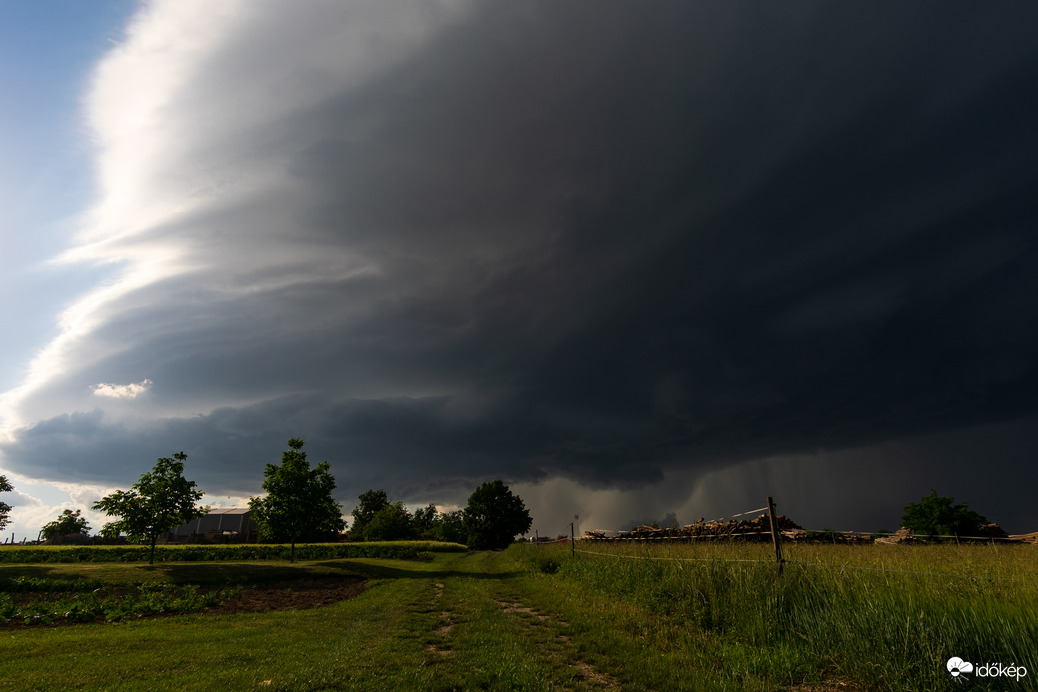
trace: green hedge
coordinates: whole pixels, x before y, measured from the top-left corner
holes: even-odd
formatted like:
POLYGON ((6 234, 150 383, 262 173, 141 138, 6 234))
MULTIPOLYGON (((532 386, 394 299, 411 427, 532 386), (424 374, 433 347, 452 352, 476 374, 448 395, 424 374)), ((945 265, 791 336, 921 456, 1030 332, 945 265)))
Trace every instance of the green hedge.
MULTIPOLYGON (((145 562, 149 560, 150 550, 149 546, 134 545, 130 546, 73 546, 31 547, 13 546, 0 549, 0 563, 145 562)), ((468 549, 461 544, 427 541, 403 541, 399 542, 296 544, 296 560, 359 558, 411 558, 423 552, 462 552, 468 549)), ((155 562, 259 561, 264 560, 288 560, 291 546, 284 544, 247 544, 243 545, 194 545, 156 546, 155 562)))

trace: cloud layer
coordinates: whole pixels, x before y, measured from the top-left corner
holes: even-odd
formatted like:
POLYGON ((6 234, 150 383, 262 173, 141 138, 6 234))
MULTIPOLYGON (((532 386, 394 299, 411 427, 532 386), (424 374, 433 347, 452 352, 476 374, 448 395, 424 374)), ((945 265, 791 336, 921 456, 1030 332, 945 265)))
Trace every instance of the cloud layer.
MULTIPOLYGON (((315 457, 332 459, 345 498, 373 486, 411 497, 452 496, 489 476, 527 484, 562 478, 586 489, 630 488, 681 475, 691 498, 696 480, 753 460, 874 447, 900 439, 1017 419, 1036 413, 1038 320, 1038 212, 1031 189, 1038 108, 1028 86, 1038 79, 1038 50, 1021 20, 969 5, 930 10, 883 3, 853 8, 803 3, 793 9, 663 3, 646 6, 587 3, 308 3, 305 10, 276 4, 155 2, 143 7, 123 43, 98 68, 87 106, 97 139, 98 201, 64 260, 110 265, 110 279, 62 315, 63 335, 38 355, 23 386, 4 395, 4 467, 33 478, 109 484, 131 482, 158 457, 185 449, 210 492, 248 495, 289 436, 303 436, 315 457)), ((831 473, 853 478, 869 460, 835 455, 831 473)))

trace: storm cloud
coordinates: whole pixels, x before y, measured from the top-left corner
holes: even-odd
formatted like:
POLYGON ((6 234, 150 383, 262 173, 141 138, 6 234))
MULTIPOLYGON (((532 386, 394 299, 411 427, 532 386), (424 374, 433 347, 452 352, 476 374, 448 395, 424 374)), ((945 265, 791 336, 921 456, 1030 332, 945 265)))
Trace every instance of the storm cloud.
POLYGON ((263 463, 276 460, 288 436, 303 436, 314 457, 332 461, 344 500, 372 486, 407 500, 456 500, 485 478, 600 497, 627 490, 664 511, 752 499, 751 478, 772 475, 792 497, 848 487, 849 521, 879 521, 856 486, 870 474, 917 468, 907 491, 971 492, 970 484, 947 480, 986 460, 983 445, 967 456, 926 441, 949 435, 991 441, 990 426, 1007 425, 1001 471, 1018 473, 1016 487, 984 485, 982 500, 1001 505, 1038 472, 1023 461, 1036 442, 1018 422, 1038 413, 1038 257, 1033 163, 1038 157, 1038 46, 1030 35, 1038 10, 960 3, 935 8, 894 3, 761 5, 684 3, 415 3, 201 4, 156 2, 143 7, 123 43, 98 67, 87 105, 98 143, 99 200, 63 261, 109 265, 110 279, 62 315, 63 334, 40 354, 22 387, 4 395, 3 466, 32 478, 115 485, 134 479, 158 457, 184 448, 206 490, 233 496, 257 492, 263 463), (777 470, 792 464, 814 469, 795 484, 777 470), (895 463, 886 451, 913 448, 895 463))

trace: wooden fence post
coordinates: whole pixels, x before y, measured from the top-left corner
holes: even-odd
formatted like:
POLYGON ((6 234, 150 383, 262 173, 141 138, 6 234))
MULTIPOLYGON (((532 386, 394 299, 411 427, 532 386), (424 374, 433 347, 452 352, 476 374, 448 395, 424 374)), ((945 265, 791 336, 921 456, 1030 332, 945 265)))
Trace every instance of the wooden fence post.
POLYGON ((575 543, 574 528, 574 524, 575 523, 571 522, 571 556, 575 558, 575 543))
POLYGON ((776 524, 774 501, 772 497, 768 495, 767 501, 770 528, 778 569, 778 573, 781 574, 783 569, 783 561, 781 553, 781 548, 779 536, 776 524))

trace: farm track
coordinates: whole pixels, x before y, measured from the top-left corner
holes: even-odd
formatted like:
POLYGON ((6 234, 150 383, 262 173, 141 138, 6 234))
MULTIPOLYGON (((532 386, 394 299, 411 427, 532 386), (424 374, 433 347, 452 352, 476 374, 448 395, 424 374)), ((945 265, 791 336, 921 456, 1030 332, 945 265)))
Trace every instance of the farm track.
POLYGON ((552 674, 541 681, 546 689, 573 690, 603 690, 620 689, 620 682, 611 675, 601 671, 592 663, 581 658, 573 637, 568 633, 569 623, 554 614, 523 603, 510 579, 473 578, 488 566, 485 555, 474 554, 455 558, 453 575, 430 578, 433 591, 431 604, 418 610, 417 616, 432 610, 437 616, 429 638, 423 645, 424 651, 432 657, 438 658, 454 656, 461 653, 458 641, 464 646, 466 638, 478 637, 481 629, 490 628, 501 633, 510 633, 522 642, 519 646, 534 660, 541 661, 552 674))

